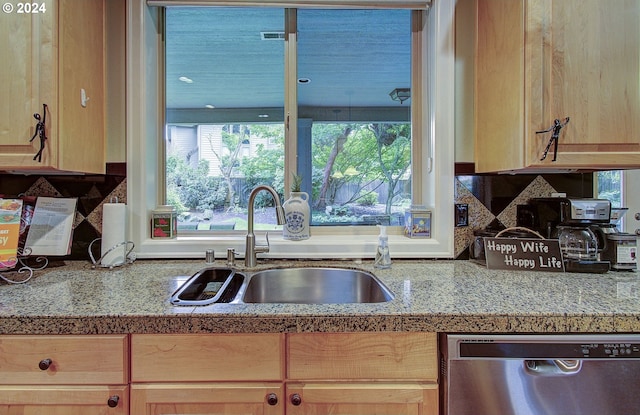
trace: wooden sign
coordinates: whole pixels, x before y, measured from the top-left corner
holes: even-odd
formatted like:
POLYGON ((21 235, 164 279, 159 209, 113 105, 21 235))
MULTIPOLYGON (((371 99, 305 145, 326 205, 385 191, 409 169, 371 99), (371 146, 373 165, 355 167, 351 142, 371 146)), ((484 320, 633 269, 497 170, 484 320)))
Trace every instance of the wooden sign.
POLYGON ((484 242, 486 261, 486 265, 490 269, 527 270, 533 271, 564 272, 564 265, 558 239, 501 238, 484 237, 484 242))

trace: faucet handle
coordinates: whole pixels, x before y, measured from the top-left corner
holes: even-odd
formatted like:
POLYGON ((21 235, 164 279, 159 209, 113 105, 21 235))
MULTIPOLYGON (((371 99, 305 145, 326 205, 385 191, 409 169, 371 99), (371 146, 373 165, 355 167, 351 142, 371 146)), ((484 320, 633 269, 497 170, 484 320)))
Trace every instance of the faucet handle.
POLYGON ((227 266, 235 266, 235 256, 236 256, 234 248, 227 248, 227 266))
POLYGON ((265 234, 266 240, 266 245, 260 245, 256 243, 255 246, 255 252, 258 253, 258 252, 263 253, 269 252, 270 248, 268 234, 268 230, 265 234))

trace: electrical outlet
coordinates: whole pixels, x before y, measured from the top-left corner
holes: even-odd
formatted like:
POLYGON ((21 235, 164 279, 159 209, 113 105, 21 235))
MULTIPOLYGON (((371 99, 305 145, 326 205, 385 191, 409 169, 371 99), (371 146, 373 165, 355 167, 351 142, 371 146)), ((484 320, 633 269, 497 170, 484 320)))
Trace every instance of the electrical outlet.
POLYGON ((455 226, 458 227, 462 227, 467 226, 469 225, 468 218, 468 204, 455 204, 455 226))

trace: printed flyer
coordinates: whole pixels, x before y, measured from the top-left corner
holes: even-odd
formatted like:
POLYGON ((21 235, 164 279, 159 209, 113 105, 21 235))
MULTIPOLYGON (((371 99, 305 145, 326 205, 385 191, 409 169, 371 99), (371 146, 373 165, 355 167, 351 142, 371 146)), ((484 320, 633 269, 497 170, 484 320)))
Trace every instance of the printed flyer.
POLYGON ((13 268, 17 262, 17 253, 20 230, 20 222, 22 210, 22 199, 0 199, 0 269, 7 268, 13 268))

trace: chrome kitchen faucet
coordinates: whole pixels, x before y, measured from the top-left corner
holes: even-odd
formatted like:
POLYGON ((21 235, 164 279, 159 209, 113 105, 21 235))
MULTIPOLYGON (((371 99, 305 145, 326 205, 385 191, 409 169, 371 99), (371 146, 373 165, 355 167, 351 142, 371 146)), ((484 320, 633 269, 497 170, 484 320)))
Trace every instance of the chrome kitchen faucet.
POLYGON ((246 237, 245 260, 245 266, 250 268, 256 266, 257 261, 256 254, 259 252, 269 252, 268 233, 267 236, 267 245, 256 245, 254 231, 254 204, 256 196, 261 190, 267 190, 272 196, 276 205, 277 224, 282 225, 285 223, 284 213, 279 196, 273 188, 267 185, 258 185, 250 193, 248 204, 248 222, 247 226, 248 230, 246 237))

